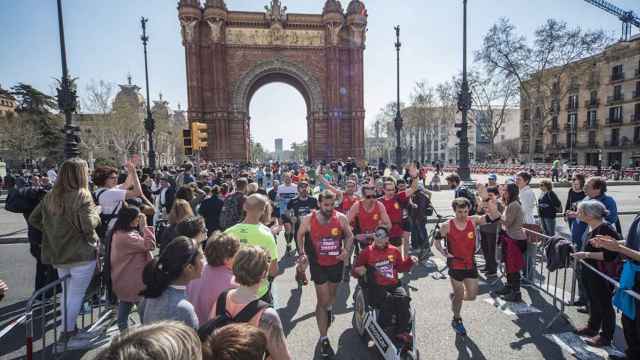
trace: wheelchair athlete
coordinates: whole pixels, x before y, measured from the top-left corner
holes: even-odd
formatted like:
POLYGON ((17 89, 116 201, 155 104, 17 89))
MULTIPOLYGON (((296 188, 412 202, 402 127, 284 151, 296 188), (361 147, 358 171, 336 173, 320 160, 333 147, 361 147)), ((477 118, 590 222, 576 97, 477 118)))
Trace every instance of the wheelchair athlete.
POLYGON ((408 257, 403 259, 400 250, 396 247, 389 244, 389 234, 386 227, 379 227, 375 230, 373 243, 359 253, 351 274, 356 278, 367 277, 367 302, 371 305, 380 309, 379 325, 398 340, 407 343, 412 341, 410 332, 411 326, 410 298, 398 279, 398 272, 408 272, 417 261, 415 256, 408 257), (394 327, 392 323, 394 315, 396 320, 394 327))

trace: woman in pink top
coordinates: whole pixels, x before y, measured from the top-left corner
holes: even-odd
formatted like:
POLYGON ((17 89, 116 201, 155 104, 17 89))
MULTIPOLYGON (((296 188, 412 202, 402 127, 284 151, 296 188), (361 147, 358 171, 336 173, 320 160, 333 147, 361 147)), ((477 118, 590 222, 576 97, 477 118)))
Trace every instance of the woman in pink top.
MULTIPOLYGON (((233 267, 234 281, 240 286, 227 292, 226 310, 231 317, 235 316, 250 303, 258 299, 257 293, 263 279, 267 277, 270 261, 270 257, 263 248, 256 246, 242 246, 233 260, 233 267)), ((270 355, 270 359, 277 360, 287 360, 291 359, 288 349, 286 340, 278 313, 271 307, 267 307, 258 312, 248 323, 261 329, 265 332, 267 339, 267 349, 270 355)), ((214 302, 208 319, 215 318, 217 313, 216 302, 214 302)))
POLYGON ((154 228, 146 225, 147 221, 146 216, 136 207, 129 207, 125 206, 119 211, 117 219, 113 227, 113 236, 111 242, 111 273, 112 287, 119 300, 117 323, 120 330, 128 329, 128 317, 133 305, 138 303, 142 298, 138 295, 145 287, 142 280, 143 267, 153 258, 151 252, 156 246, 154 228))
POLYGON ((190 303, 194 306, 197 316, 203 322, 208 319, 211 308, 218 297, 223 291, 236 286, 232 281, 233 277, 232 266, 234 257, 240 247, 240 241, 234 236, 221 233, 214 233, 207 242, 205 250, 205 255, 207 262, 200 278, 191 281, 187 287, 187 297, 190 303))

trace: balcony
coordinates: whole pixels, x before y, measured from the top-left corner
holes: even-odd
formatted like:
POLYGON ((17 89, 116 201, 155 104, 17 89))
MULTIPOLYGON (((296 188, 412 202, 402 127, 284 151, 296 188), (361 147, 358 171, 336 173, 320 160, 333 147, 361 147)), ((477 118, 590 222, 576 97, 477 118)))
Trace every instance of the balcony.
POLYGON ((575 103, 570 103, 566 105, 566 110, 569 112, 573 112, 577 111, 578 107, 578 103, 577 102, 575 103))
POLYGON ((625 76, 624 72, 616 72, 618 73, 613 73, 610 78, 611 82, 623 81, 625 80, 625 76))
POLYGON ((551 126, 550 131, 552 133, 558 133, 560 130, 559 126, 556 124, 555 124, 551 126))
POLYGON ((618 117, 616 118, 607 118, 606 121, 606 125, 609 126, 621 126, 623 123, 623 119, 622 117, 618 117))
POLYGON ((618 94, 620 95, 608 96, 607 99, 607 105, 611 105, 616 103, 623 102, 624 100, 624 94, 622 93, 618 94))
POLYGON ((564 124, 564 125, 563 129, 567 131, 570 131, 575 132, 576 130, 576 126, 573 126, 572 128, 571 124, 564 124))
POLYGON ((585 123, 584 124, 583 129, 598 129, 598 127, 599 127, 597 122, 587 122, 585 123))
POLYGON ((594 99, 586 100, 584 104, 585 108, 590 109, 599 107, 600 105, 599 99, 595 98, 597 99, 594 99))
POLYGON ((636 123, 640 122, 640 113, 635 113, 630 115, 630 121, 632 122, 636 122, 636 123))
POLYGON ((636 78, 640 78, 640 66, 639 68, 635 70, 635 76, 636 78))
POLYGON ((611 139, 604 142, 604 147, 607 148, 612 148, 621 147, 621 143, 619 140, 615 140, 611 139))
POLYGON ((549 144, 549 149, 552 150, 563 150, 565 148, 565 144, 556 143, 553 143, 549 144))
POLYGON ((632 99, 640 99, 640 90, 634 90, 632 95, 632 99))

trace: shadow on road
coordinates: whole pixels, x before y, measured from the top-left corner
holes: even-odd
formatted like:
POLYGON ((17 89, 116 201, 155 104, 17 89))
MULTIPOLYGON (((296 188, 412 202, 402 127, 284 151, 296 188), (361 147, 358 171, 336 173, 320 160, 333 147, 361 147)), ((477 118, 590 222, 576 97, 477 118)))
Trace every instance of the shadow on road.
POLYGON ((457 335, 455 342, 456 349, 458 350, 458 360, 486 360, 486 358, 482 352, 471 338, 467 336, 463 336, 457 335))

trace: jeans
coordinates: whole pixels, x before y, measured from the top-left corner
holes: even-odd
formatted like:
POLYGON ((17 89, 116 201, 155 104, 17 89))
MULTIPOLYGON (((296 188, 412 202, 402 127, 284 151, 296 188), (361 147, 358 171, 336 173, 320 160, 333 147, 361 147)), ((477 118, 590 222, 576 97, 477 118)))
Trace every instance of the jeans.
MULTIPOLYGON (((119 330, 124 330, 128 328, 128 322, 129 316, 134 305, 138 305, 136 303, 130 302, 119 301, 118 308, 117 318, 117 322, 119 330)), ((143 312, 139 311, 141 322, 142 324, 142 313, 143 312)))
POLYGON ((94 260, 86 264, 67 268, 57 268, 59 277, 61 278, 67 275, 71 275, 67 282, 63 282, 63 299, 66 294, 66 302, 62 308, 62 318, 65 319, 64 329, 68 332, 74 330, 76 326, 76 320, 84 300, 85 293, 92 279, 96 266, 96 261, 94 260))
POLYGON ((545 234, 549 236, 555 236, 556 221, 556 217, 552 218, 542 217, 541 220, 542 227, 545 234))
POLYGON ((534 243, 527 242, 525 256, 525 266, 524 270, 525 272, 525 278, 530 281, 532 281, 534 276, 535 270, 536 253, 537 253, 538 244, 534 243))

